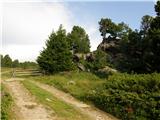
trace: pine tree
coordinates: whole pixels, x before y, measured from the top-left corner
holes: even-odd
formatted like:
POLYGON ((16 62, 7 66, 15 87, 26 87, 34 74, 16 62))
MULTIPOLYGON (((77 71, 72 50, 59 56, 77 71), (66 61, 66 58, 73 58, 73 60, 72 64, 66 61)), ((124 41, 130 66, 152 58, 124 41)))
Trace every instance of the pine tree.
POLYGON ((88 36, 83 28, 78 26, 74 26, 71 32, 70 34, 69 32, 67 39, 68 37, 68 41, 70 45, 72 50, 74 50, 75 53, 86 53, 90 52, 90 45, 89 36, 88 36))
POLYGON ((151 23, 148 35, 149 47, 149 51, 148 53, 150 54, 147 54, 146 60, 148 64, 150 67, 151 71, 155 72, 154 71, 160 72, 160 63, 159 65, 160 61, 160 1, 157 1, 157 4, 155 6, 155 11, 157 14, 157 15, 153 20, 151 23))
POLYGON ((41 69, 45 71, 45 72, 50 74, 53 73, 64 71, 68 71, 72 69, 73 67, 72 59, 72 55, 70 51, 66 36, 66 33, 65 28, 64 30, 61 24, 57 32, 52 32, 49 38, 46 42, 46 48, 41 52, 39 58, 38 56, 37 61, 41 69))

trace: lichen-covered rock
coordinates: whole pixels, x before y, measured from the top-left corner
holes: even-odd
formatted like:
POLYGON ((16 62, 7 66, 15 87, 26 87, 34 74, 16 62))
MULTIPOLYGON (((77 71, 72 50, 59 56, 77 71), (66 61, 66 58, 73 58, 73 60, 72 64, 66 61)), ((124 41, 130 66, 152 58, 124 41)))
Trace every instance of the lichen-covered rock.
POLYGON ((108 53, 117 53, 118 51, 117 47, 118 49, 120 39, 116 38, 113 38, 110 37, 103 39, 103 41, 98 45, 97 49, 100 49, 108 53))
POLYGON ((105 74, 110 73, 117 73, 118 71, 117 70, 112 68, 108 66, 106 66, 103 68, 98 70, 98 72, 107 73, 105 74))
POLYGON ((82 71, 85 71, 86 70, 83 64, 79 63, 77 64, 78 68, 82 71))

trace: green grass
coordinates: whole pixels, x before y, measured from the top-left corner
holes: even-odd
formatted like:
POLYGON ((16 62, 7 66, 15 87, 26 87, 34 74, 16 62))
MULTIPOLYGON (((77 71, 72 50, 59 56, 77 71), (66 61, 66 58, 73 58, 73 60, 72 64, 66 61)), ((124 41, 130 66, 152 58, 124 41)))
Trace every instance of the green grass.
POLYGON ((31 82, 26 80, 24 81, 22 81, 22 82, 27 89, 36 97, 39 102, 50 107, 50 108, 54 110, 54 111, 59 118, 60 116, 60 119, 71 120, 80 120, 84 119, 85 120, 89 120, 88 118, 79 111, 72 106, 58 99, 52 95, 52 94, 41 88, 40 88, 31 82), (49 99, 52 101, 47 101, 47 99, 49 99))
POLYGON ((14 69, 10 68, 6 68, 2 67, 1 70, 1 79, 4 80, 12 77, 12 70, 14 69))
POLYGON ((69 93, 75 97, 81 100, 85 101, 86 95, 86 93, 90 92, 93 89, 97 87, 97 86, 102 84, 105 83, 105 80, 101 79, 95 75, 91 73, 81 72, 65 72, 67 73, 62 73, 50 76, 33 77, 31 78, 30 79, 38 81, 49 85, 54 86, 57 88, 69 93))
POLYGON ((54 86, 64 91, 69 93, 75 97, 81 100, 88 101, 86 102, 91 102, 98 107, 103 110, 114 115, 115 116, 124 120, 128 119, 129 120, 139 120, 143 119, 144 120, 151 119, 160 120, 160 110, 158 109, 160 104, 160 75, 159 73, 147 74, 133 74, 119 73, 111 75, 106 79, 101 79, 93 74, 92 73, 78 72, 67 72, 65 73, 57 74, 50 76, 33 77, 30 79, 35 80, 53 86, 54 86), (69 81, 74 81, 75 84, 69 84, 68 85, 69 81))
POLYGON ((11 108, 12 108, 13 103, 13 99, 12 98, 8 92, 8 91, 2 83, 1 86, 1 120, 10 120, 14 118, 14 115, 11 108))
POLYGON ((4 72, 12 70, 12 68, 2 67, 1 68, 1 72, 4 72))

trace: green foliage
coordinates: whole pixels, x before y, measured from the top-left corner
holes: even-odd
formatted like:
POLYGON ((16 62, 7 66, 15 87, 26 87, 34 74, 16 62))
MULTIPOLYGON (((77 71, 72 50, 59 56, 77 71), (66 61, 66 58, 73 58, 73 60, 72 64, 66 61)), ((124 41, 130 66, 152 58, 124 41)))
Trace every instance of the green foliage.
POLYGON ((157 16, 160 16, 160 1, 158 0, 156 5, 155 6, 155 10, 157 14, 157 16))
POLYGON ((69 93, 75 97, 81 100, 86 100, 86 94, 91 90, 96 87, 98 87, 96 86, 105 82, 106 81, 102 80, 95 75, 91 73, 87 72, 63 72, 65 73, 60 73, 50 76, 34 77, 33 77, 29 79, 34 80, 53 86, 52 85, 64 91, 69 93))
POLYGON ((115 37, 113 38, 120 37, 121 38, 123 34, 126 34, 124 33, 128 32, 132 30, 127 26, 129 25, 126 25, 126 24, 122 22, 122 23, 117 24, 111 21, 113 20, 106 18, 104 19, 103 17, 99 22, 100 27, 99 28, 99 32, 100 30, 102 37, 103 35, 103 39, 107 37, 106 36, 108 33, 110 37, 115 37))
POLYGON ((133 31, 126 27, 123 28, 124 25, 116 24, 109 19, 101 19, 100 24, 100 32, 109 33, 112 37, 114 32, 115 33, 117 34, 114 36, 118 36, 119 33, 121 33, 120 42, 118 43, 117 44, 114 40, 115 47, 117 50, 116 52, 112 51, 108 51, 110 52, 108 53, 112 58, 114 62, 112 64, 119 70, 125 72, 132 73, 130 72, 141 73, 145 73, 160 72, 160 63, 159 65, 160 59, 160 22, 159 9, 160 3, 158 0, 155 6, 155 11, 157 12, 157 16, 156 17, 152 17, 148 15, 143 16, 142 18, 141 27, 140 31, 137 30, 133 31), (125 32, 121 31, 125 30, 125 32), (116 53, 116 58, 115 56, 116 53))
POLYGON ((84 29, 78 26, 74 26, 72 29, 71 34, 70 32, 67 36, 67 39, 69 43, 72 50, 76 53, 86 53, 90 52, 90 44, 89 37, 86 33, 84 29))
POLYGON ((159 120, 160 116, 160 112, 159 108, 160 102, 160 74, 152 73, 154 74, 141 74, 137 75, 137 74, 132 75, 126 74, 122 73, 124 74, 115 74, 109 77, 105 84, 100 86, 95 89, 95 92, 90 92, 89 96, 88 94, 88 99, 90 99, 94 104, 107 112, 108 112, 122 119, 123 120, 142 120, 140 119, 149 120, 159 120))
POLYGON ((4 67, 12 67, 12 60, 9 55, 5 55, 4 58, 1 54, 1 66, 4 67))
POLYGON ((23 62, 19 63, 19 65, 17 65, 21 68, 26 69, 33 69, 38 68, 38 67, 37 63, 28 61, 23 62))
POLYGON ((160 11, 159 7, 160 9, 159 5, 160 7, 160 1, 157 1, 157 5, 155 5, 155 11, 157 12, 157 16, 155 17, 151 23, 151 24, 148 34, 148 41, 149 45, 148 45, 149 47, 148 52, 151 54, 147 54, 147 62, 150 67, 151 71, 155 71, 160 72, 160 63, 159 65, 160 59, 160 51, 159 53, 160 49, 160 16, 159 16, 160 11))
POLYGON ((3 55, 0 54, 0 58, 1 68, 3 65, 3 55))
POLYGON ((121 66, 121 70, 124 71, 132 72, 132 71, 140 73, 142 72, 142 73, 146 71, 147 70, 146 66, 147 67, 145 62, 144 59, 144 53, 147 48, 146 47, 144 42, 145 42, 142 37, 141 33, 139 33, 138 31, 134 31, 130 33, 129 33, 128 37, 128 41, 122 45, 121 44, 121 49, 123 56, 123 58, 120 58, 124 60, 120 61, 119 66, 121 66))
POLYGON ((1 65, 2 67, 11 68, 22 68, 27 69, 34 68, 38 68, 38 67, 37 63, 28 61, 23 62, 19 62, 19 60, 17 59, 12 61, 12 60, 9 55, 5 55, 4 58, 2 54, 1 57, 1 65))
POLYGON ((86 68, 88 68, 92 71, 97 71, 99 69, 103 68, 107 65, 110 65, 108 64, 109 62, 109 58, 107 54, 101 50, 97 50, 93 52, 93 57, 94 59, 93 60, 84 62, 86 68))
POLYGON ((3 84, 2 83, 1 90, 1 120, 8 120, 12 119, 11 116, 12 118, 11 111, 11 107, 13 102, 12 98, 8 92, 7 91, 3 84))
POLYGON ((142 17, 141 26, 141 32, 143 32, 145 38, 146 34, 147 36, 148 31, 150 28, 150 26, 153 20, 153 17, 148 15, 146 15, 142 17))
POLYGON ((17 59, 12 62, 12 67, 14 68, 19 67, 19 61, 17 59))
POLYGON ((66 32, 62 27, 62 25, 61 25, 56 33, 54 32, 53 31, 49 37, 49 38, 46 42, 46 47, 40 54, 37 59, 37 61, 41 69, 45 71, 47 73, 53 73, 63 71, 68 71, 73 69, 72 56, 72 55, 70 51, 69 46, 67 41, 66 32))
POLYGON ((160 98, 160 74, 155 73, 151 74, 124 74, 126 73, 120 74, 121 73, 111 75, 108 79, 101 79, 94 75, 94 74, 83 72, 66 72, 62 73, 56 74, 53 76, 46 76, 29 78, 33 80, 39 81, 52 86, 52 85, 64 91, 69 93, 75 97, 81 100, 85 101, 90 102, 90 101, 98 107, 105 111, 110 113, 124 120, 148 120, 152 119, 157 120, 160 118, 159 104, 160 98))

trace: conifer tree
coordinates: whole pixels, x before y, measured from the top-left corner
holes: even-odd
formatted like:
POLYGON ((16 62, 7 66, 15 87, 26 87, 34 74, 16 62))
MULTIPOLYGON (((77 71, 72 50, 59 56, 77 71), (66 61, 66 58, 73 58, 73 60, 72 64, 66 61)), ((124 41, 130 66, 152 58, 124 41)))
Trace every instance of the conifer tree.
POLYGON ((71 47, 71 49, 73 49, 75 53, 86 53, 90 52, 90 45, 89 36, 88 36, 83 28, 78 26, 74 26, 71 32, 70 34, 69 32, 67 39, 68 37, 68 41, 71 47))
POLYGON ((61 24, 57 32, 52 32, 49 38, 46 42, 46 47, 40 54, 37 59, 37 61, 41 69, 45 71, 45 72, 50 74, 63 71, 68 71, 72 69, 73 67, 72 59, 72 55, 70 51, 68 43, 66 39, 66 30, 64 29, 63 28, 61 24))

